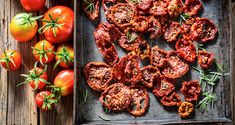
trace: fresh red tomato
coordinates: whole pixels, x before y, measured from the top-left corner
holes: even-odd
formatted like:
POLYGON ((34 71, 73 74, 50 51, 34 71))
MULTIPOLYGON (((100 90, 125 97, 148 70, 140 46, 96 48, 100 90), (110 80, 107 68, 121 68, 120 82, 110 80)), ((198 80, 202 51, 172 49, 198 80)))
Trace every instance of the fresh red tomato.
POLYGON ((39 33, 44 33, 46 39, 51 42, 54 43, 62 43, 66 42, 71 39, 72 35, 73 35, 74 17, 74 12, 69 8, 65 6, 55 6, 47 11, 44 15, 43 22, 43 26, 39 29, 39 33))
POLYGON ((57 62, 56 63, 54 66, 54 70, 58 65, 61 66, 63 68, 68 68, 73 67, 74 61, 74 52, 73 47, 67 44, 62 44, 60 45, 59 45, 57 49, 55 58, 57 62))
POLYGON ((18 86, 24 84, 30 84, 30 85, 34 90, 39 89, 39 90, 44 88, 46 84, 51 84, 47 81, 48 77, 48 76, 46 72, 47 68, 46 64, 44 69, 42 69, 38 67, 36 67, 37 65, 37 63, 35 63, 34 68, 30 70, 28 74, 22 74, 20 75, 26 78, 26 80, 25 81, 17 85, 18 86))
POLYGON ((61 96, 67 96, 71 94, 72 94, 74 85, 74 71, 69 69, 65 69, 67 70, 63 70, 60 72, 59 73, 55 78, 54 81, 54 86, 59 89, 59 90, 61 94, 61 96))
POLYGON ((32 14, 24 13, 20 13, 16 15, 12 20, 10 24, 10 31, 12 35, 14 38, 15 39, 20 42, 26 42, 31 40, 36 34, 38 30, 38 24, 36 20, 42 17, 43 16, 32 17, 32 14))
POLYGON ((14 71, 15 70, 19 69, 22 63, 22 60, 20 52, 15 50, 5 50, 3 54, 2 54, 0 58, 0 62, 5 69, 14 71))
POLYGON ((54 104, 58 102, 58 101, 59 100, 55 99, 55 95, 53 94, 49 91, 42 91, 38 93, 37 94, 35 98, 35 102, 38 107, 39 108, 44 111, 45 111, 49 110, 54 109, 54 104))
POLYGON ((36 44, 35 45, 33 48, 33 52, 34 58, 42 64, 48 63, 52 61, 54 58, 54 48, 53 44, 52 44, 46 40, 41 40, 43 41, 40 41, 36 44))
POLYGON ((20 0, 22 6, 25 10, 30 11, 39 11, 45 7, 45 4, 46 0, 20 0))

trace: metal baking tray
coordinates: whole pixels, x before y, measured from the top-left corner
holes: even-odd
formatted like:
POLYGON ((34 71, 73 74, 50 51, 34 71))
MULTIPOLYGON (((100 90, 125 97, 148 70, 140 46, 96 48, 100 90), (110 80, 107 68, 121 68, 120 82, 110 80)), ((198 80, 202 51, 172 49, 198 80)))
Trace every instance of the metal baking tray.
MULTIPOLYGON (((154 96, 151 92, 149 92, 150 100, 149 108, 147 112, 144 116, 140 117, 135 117, 131 115, 126 112, 116 113, 111 112, 106 114, 99 100, 100 93, 92 90, 87 84, 82 73, 83 67, 85 64, 91 61, 104 61, 102 56, 98 50, 95 43, 93 35, 94 30, 100 22, 106 22, 106 21, 102 7, 100 10, 101 12, 99 21, 93 22, 88 19, 86 15, 82 12, 81 5, 82 0, 75 0, 75 5, 76 20, 74 32, 74 44, 76 56, 75 65, 75 73, 76 71, 75 80, 76 84, 74 90, 74 124, 117 124, 121 123, 126 124, 136 123, 149 124, 155 123, 159 124, 182 123, 191 123, 214 122, 230 122, 232 115, 232 88, 233 60, 233 44, 234 44, 231 40, 230 26, 231 16, 230 9, 231 1, 227 0, 202 0, 204 7, 200 16, 209 18, 213 19, 218 29, 219 33, 217 40, 213 41, 207 46, 207 50, 215 53, 217 59, 220 63, 224 65, 225 71, 230 75, 221 78, 216 87, 215 92, 217 93, 218 99, 215 104, 213 109, 209 109, 208 113, 206 112, 202 113, 196 108, 194 117, 190 119, 186 119, 182 120, 178 115, 177 111, 172 111, 164 109, 164 108, 154 96), (86 103, 82 100, 84 90, 88 90, 88 97, 86 103), (105 118, 111 121, 106 121, 99 116, 105 118)), ((161 48, 168 50, 172 50, 175 48, 170 44, 166 43, 162 38, 148 41, 151 47, 157 45, 161 48)), ((181 80, 199 79, 198 76, 199 75, 196 71, 192 70, 181 80)), ((126 54, 126 53, 117 45, 117 50, 120 58, 126 54)))

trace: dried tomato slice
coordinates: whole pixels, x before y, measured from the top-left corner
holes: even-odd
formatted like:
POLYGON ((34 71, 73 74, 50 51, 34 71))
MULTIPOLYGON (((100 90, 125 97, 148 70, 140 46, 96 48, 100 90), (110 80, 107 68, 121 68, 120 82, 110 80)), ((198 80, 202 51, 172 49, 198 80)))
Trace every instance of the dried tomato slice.
POLYGON ((167 78, 174 79, 179 78, 186 74, 187 73, 189 69, 189 65, 178 57, 176 52, 174 51, 170 51, 172 52, 169 52, 168 56, 167 54, 166 64, 163 68, 162 70, 162 74, 167 78))
POLYGON ((110 86, 103 92, 102 93, 100 98, 99 99, 102 105, 109 109, 109 110, 116 111, 121 111, 127 108, 130 104, 132 99, 131 100, 131 96, 130 89, 128 87, 121 83, 116 83, 110 86))
POLYGON ((168 14, 168 12, 167 8, 169 3, 169 0, 156 0, 153 2, 153 6, 150 8, 149 13, 154 16, 164 16, 168 14))
POLYGON ((149 20, 149 27, 147 31, 149 34, 150 32, 150 38, 153 39, 157 37, 160 37, 162 34, 162 29, 161 24, 158 19, 154 18, 156 17, 151 16, 149 20))
POLYGON ((149 21, 146 17, 142 16, 136 16, 136 18, 135 16, 133 20, 131 20, 131 24, 132 24, 134 30, 138 32, 144 32, 148 29, 149 23, 149 21))
POLYGON ((189 82, 186 82, 186 81, 182 83, 182 87, 180 91, 181 91, 184 96, 186 101, 189 102, 195 102, 197 101, 199 96, 201 92, 201 87, 198 81, 197 80, 193 80, 189 82))
POLYGON ((176 17, 183 12, 183 9, 182 0, 170 0, 169 3, 168 8, 167 6, 168 14, 172 17, 176 17))
POLYGON ((121 34, 119 30, 112 24, 105 23, 101 23, 97 28, 94 33, 95 41, 97 46, 99 50, 102 54, 104 57, 105 61, 111 65, 112 65, 118 61, 118 54, 115 47, 113 42, 119 39, 121 34))
POLYGON ((165 38, 167 42, 172 42, 177 41, 178 38, 181 33, 181 27, 179 23, 177 22, 171 22, 170 24, 166 29, 165 33, 164 34, 164 38, 165 38))
POLYGON ((139 45, 137 51, 136 49, 136 53, 140 56, 140 58, 143 60, 147 58, 150 58, 151 56, 151 50, 149 45, 146 41, 142 41, 139 45))
POLYGON ((120 46, 124 49, 128 51, 133 51, 137 50, 141 42, 142 43, 143 41, 140 35, 137 33, 130 30, 126 30, 124 34, 122 34, 122 35, 118 42, 120 46))
POLYGON ((203 43, 210 41, 214 39, 215 39, 216 35, 217 35, 218 31, 213 21, 207 18, 196 18, 196 22, 192 25, 191 30, 193 39, 196 40, 197 40, 203 43))
POLYGON ((124 0, 131 5, 133 7, 138 7, 136 8, 142 11, 145 12, 149 10, 151 6, 153 1, 151 0, 124 0))
POLYGON ((133 26, 131 24, 131 20, 134 20, 134 18, 136 15, 136 13, 135 8, 134 8, 127 3, 119 3, 115 4, 116 5, 110 7, 110 12, 108 13, 106 13, 107 18, 110 23, 114 23, 117 26, 123 30, 125 28, 133 26))
POLYGON ((196 18, 190 18, 188 19, 182 23, 181 27, 182 31, 182 33, 184 36, 191 37, 191 28, 193 24, 196 20, 196 18))
POLYGON ((120 61, 113 66, 113 70, 114 78, 118 79, 117 80, 122 82, 126 84, 128 83, 135 84, 141 80, 142 76, 142 74, 140 70, 140 57, 134 52, 132 52, 127 55, 121 58, 120 61))
POLYGON ((147 90, 144 86, 138 85, 133 85, 129 87, 131 95, 132 95, 132 99, 130 104, 127 108, 127 111, 131 114, 135 116, 141 116, 145 113, 148 108, 149 104, 149 96, 147 90))
POLYGON ((198 55, 198 64, 199 64, 201 68, 206 69, 210 68, 214 61, 214 53, 210 53, 205 50, 199 50, 198 55))
POLYGON ((181 118, 185 118, 191 115, 194 110, 194 105, 192 103, 188 102, 183 102, 182 104, 181 102, 180 108, 179 106, 178 112, 181 117, 181 118))
POLYGON ((201 1, 199 0, 186 0, 183 9, 184 7, 184 13, 186 13, 191 16, 197 15, 198 13, 202 8, 203 7, 201 1))
POLYGON ((96 20, 98 18, 99 14, 99 7, 100 1, 98 0, 83 0, 82 2, 82 6, 85 13, 86 13, 90 20, 96 20))
POLYGON ((175 89, 173 81, 170 80, 164 77, 158 77, 155 82, 154 88, 152 92, 153 92, 156 97, 161 98, 167 96, 172 93, 175 89))
POLYGON ((149 65, 150 66, 146 66, 142 68, 141 67, 141 71, 143 76, 141 80, 141 81, 146 87, 151 88, 153 87, 154 81, 155 79, 161 77, 161 73, 160 73, 159 69, 156 68, 156 67, 149 65))
POLYGON ((187 39, 179 39, 176 43, 175 47, 178 54, 178 55, 187 61, 193 63, 195 61, 196 57, 196 48, 193 44, 191 40, 187 39))
POLYGON ((168 55, 168 51, 167 53, 166 51, 161 49, 157 46, 154 46, 151 50, 151 63, 154 67, 155 66, 159 68, 163 66, 167 55, 168 55))
POLYGON ((86 80, 88 84, 92 89, 97 91, 101 91, 105 90, 108 86, 110 82, 113 78, 112 69, 110 66, 105 63, 101 62, 91 62, 87 64, 84 68, 84 74, 86 78, 86 80))
POLYGON ((174 92, 168 96, 164 96, 161 100, 162 105, 169 107, 180 106, 181 104, 181 100, 179 95, 175 92, 174 92))

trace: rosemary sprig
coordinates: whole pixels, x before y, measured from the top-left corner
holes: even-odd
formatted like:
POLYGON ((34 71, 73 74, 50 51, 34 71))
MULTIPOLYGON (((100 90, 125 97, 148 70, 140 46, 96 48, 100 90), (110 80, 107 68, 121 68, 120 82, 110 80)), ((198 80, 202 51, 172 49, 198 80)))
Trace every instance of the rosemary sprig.
POLYGON ((217 100, 217 95, 214 93, 208 92, 204 92, 206 93, 201 94, 205 97, 195 106, 200 108, 199 109, 199 110, 204 112, 205 111, 209 112, 208 111, 208 105, 211 105, 213 109, 214 102, 217 100))
POLYGON ((83 98, 83 102, 86 103, 87 102, 88 92, 86 89, 85 92, 84 90, 82 94, 83 98))
POLYGON ((100 118, 105 121, 111 121, 111 119, 105 118, 103 116, 99 115, 99 119, 100 118))
POLYGON ((131 2, 135 4, 138 4, 142 1, 138 0, 128 0, 131 2))
POLYGON ((86 6, 85 11, 89 10, 87 11, 92 12, 95 10, 95 6, 93 1, 91 0, 85 0, 83 1, 87 4, 87 8, 86 6))
POLYGON ((130 33, 128 30, 127 35, 128 43, 131 43, 139 36, 135 33, 130 33))
POLYGON ((182 25, 182 22, 185 21, 191 17, 190 15, 186 13, 183 13, 179 15, 180 20, 179 18, 180 25, 182 25))

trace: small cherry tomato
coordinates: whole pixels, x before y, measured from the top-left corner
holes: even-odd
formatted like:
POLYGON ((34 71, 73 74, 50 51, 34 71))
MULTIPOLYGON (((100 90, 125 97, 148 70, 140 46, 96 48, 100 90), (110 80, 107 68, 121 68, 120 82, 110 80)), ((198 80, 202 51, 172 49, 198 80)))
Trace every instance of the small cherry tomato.
POLYGON ((58 46, 57 50, 55 55, 56 63, 54 66, 54 70, 58 65, 61 66, 63 68, 68 68, 73 67, 74 61, 74 52, 73 47, 67 44, 62 44, 58 46))
POLYGON ((35 90, 39 89, 37 90, 39 90, 44 88, 46 84, 50 85, 51 84, 47 81, 48 77, 47 72, 46 74, 47 69, 47 65, 46 64, 44 69, 42 69, 38 67, 37 68, 37 63, 35 63, 34 68, 30 70, 28 74, 22 74, 20 75, 26 78, 26 80, 25 81, 17 85, 18 86, 24 84, 28 84, 35 90))
POLYGON ((38 107, 39 108, 43 111, 51 110, 54 109, 54 104, 58 102, 59 101, 55 99, 55 95, 48 91, 42 91, 38 93, 37 94, 35 98, 35 102, 38 107))
POLYGON ((24 13, 20 13, 18 14, 14 17, 13 18, 10 24, 10 31, 12 35, 14 38, 15 39, 20 42, 26 42, 31 40, 36 34, 38 30, 38 24, 36 20, 42 17, 43 16, 32 17, 32 14, 24 13))
POLYGON ((20 0, 22 6, 25 10, 30 11, 39 11, 45 7, 45 4, 46 0, 20 0))
POLYGON ((16 50, 5 50, 3 54, 2 54, 0 58, 0 62, 5 69, 14 71, 15 70, 19 69, 22 63, 22 60, 20 52, 16 50))
POLYGON ((46 40, 41 40, 43 41, 39 41, 37 44, 36 43, 34 47, 32 47, 33 51, 33 54, 34 58, 42 64, 48 63, 52 61, 54 58, 54 48, 53 44, 52 44, 46 40))
POLYGON ((53 89, 57 91, 59 91, 60 95, 63 96, 67 96, 71 94, 72 94, 74 85, 74 71, 69 69, 65 69, 67 70, 63 70, 60 72, 58 74, 55 78, 54 81, 54 87, 53 89))

